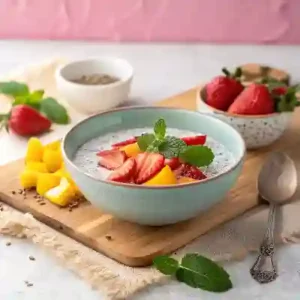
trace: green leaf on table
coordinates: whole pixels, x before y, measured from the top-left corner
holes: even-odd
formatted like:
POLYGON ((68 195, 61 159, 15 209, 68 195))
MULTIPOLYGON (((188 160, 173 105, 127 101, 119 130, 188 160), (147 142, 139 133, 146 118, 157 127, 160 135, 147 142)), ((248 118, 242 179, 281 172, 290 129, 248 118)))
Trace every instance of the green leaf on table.
POLYGON ((197 145, 198 146, 187 146, 185 150, 181 152, 179 156, 181 160, 192 165, 199 167, 207 166, 212 163, 213 159, 214 159, 214 155, 212 151, 209 147, 197 145))
POLYGON ((149 146, 153 143, 155 139, 155 135, 154 134, 150 134, 146 133, 138 137, 137 142, 139 147, 141 151, 146 151, 149 146))
POLYGON ((227 291, 232 288, 232 283, 229 274, 220 266, 211 260, 203 256, 196 254, 186 254, 184 258, 182 259, 180 267, 176 273, 176 277, 179 281, 183 282, 192 287, 214 292, 223 292, 227 291))
POLYGON ((166 124, 164 119, 159 119, 155 124, 154 129, 155 135, 157 139, 164 139, 166 132, 166 124))
POLYGON ((8 95, 15 97, 20 96, 24 96, 29 94, 29 89, 27 85, 23 83, 19 83, 15 81, 10 81, 8 82, 0 82, 0 93, 8 95))
POLYGON ((162 273, 166 275, 174 275, 176 272, 179 266, 179 264, 177 260, 168 256, 164 255, 154 258, 153 263, 156 268, 157 269, 162 273))
POLYGON ((188 147, 187 146, 184 141, 176 137, 171 136, 167 136, 164 140, 159 146, 159 151, 165 158, 169 158, 178 157, 180 153, 186 149, 188 147))
POLYGON ((65 108, 54 99, 49 97, 42 100, 40 104, 40 111, 45 114, 47 118, 48 118, 53 122, 59 124, 65 124, 69 123, 69 117, 67 112, 65 108))

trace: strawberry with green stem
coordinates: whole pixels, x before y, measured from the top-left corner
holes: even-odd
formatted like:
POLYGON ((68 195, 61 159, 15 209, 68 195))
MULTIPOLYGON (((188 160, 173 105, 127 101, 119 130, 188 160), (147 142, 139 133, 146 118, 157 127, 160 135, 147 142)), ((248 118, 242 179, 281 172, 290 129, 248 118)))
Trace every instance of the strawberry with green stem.
POLYGON ((217 109, 221 110, 226 111, 233 102, 236 97, 242 92, 244 88, 240 81, 240 79, 242 72, 240 68, 237 68, 234 73, 230 73, 226 68, 223 68, 222 71, 225 75, 218 76, 214 78, 205 86, 204 91, 205 100, 207 104, 217 109))
POLYGON ((0 93, 4 94, 12 98, 12 109, 7 114, 0 114, 0 128, 6 127, 7 130, 11 129, 17 134, 23 136, 29 136, 38 135, 49 130, 52 124, 50 123, 65 124, 69 123, 69 117, 65 108, 54 99, 49 97, 44 99, 44 90, 37 90, 30 92, 29 88, 26 84, 13 81, 8 82, 0 82, 0 93))

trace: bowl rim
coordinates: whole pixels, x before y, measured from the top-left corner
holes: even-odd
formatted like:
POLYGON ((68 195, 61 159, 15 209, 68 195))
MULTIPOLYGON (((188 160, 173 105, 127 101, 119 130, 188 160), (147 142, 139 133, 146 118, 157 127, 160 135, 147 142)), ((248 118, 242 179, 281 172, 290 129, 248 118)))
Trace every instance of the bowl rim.
POLYGON ((206 103, 202 97, 201 93, 203 90, 205 86, 205 84, 200 86, 199 86, 196 91, 197 95, 197 100, 201 102, 201 104, 203 104, 210 108, 210 110, 217 114, 220 114, 229 117, 233 118, 248 119, 266 119, 275 117, 279 116, 283 114, 289 113, 290 112, 285 112, 279 113, 277 112, 269 114, 259 115, 245 115, 235 114, 223 111, 215 108, 206 103))
POLYGON ((66 133, 62 139, 62 152, 63 156, 72 167, 77 171, 95 181, 114 186, 125 187, 123 188, 146 189, 154 190, 167 189, 172 189, 181 188, 187 186, 194 186, 213 181, 231 172, 237 168, 243 161, 246 155, 246 147, 245 142, 240 133, 234 128, 225 122, 219 119, 204 113, 199 112, 186 109, 170 107, 158 106, 130 106, 126 107, 117 108, 94 114, 82 120, 76 124, 66 133), (67 155, 65 149, 67 137, 80 126, 84 123, 89 121, 90 119, 115 112, 121 111, 132 110, 141 110, 143 109, 165 109, 194 114, 197 114, 221 124, 226 127, 234 133, 240 141, 240 144, 242 148, 242 154, 229 169, 214 176, 196 182, 192 182, 170 185, 156 185, 150 186, 140 185, 129 183, 116 182, 103 179, 97 178, 92 175, 76 165, 67 155))
POLYGON ((104 56, 96 58, 78 59, 72 60, 68 62, 57 68, 56 72, 55 73, 55 77, 61 79, 61 80, 75 88, 82 89, 97 89, 101 90, 104 89, 108 89, 123 85, 132 79, 134 75, 134 69, 132 65, 126 60, 122 58, 118 57, 108 56, 104 56), (67 79, 66 77, 61 74, 63 70, 71 65, 74 65, 80 63, 98 62, 102 62, 105 61, 117 61, 126 64, 129 70, 129 75, 124 78, 112 83, 105 85, 90 85, 77 83, 67 79))

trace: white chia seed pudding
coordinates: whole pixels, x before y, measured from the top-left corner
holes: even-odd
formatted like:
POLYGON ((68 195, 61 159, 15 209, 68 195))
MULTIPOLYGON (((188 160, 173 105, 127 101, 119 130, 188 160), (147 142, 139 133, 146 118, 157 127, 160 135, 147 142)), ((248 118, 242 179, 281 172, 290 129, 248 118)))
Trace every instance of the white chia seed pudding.
MULTIPOLYGON (((138 128, 136 129, 131 129, 119 131, 100 136, 89 141, 82 145, 77 151, 73 160, 75 164, 86 172, 97 178, 104 180, 107 178, 111 171, 101 167, 98 164, 99 157, 95 154, 100 151, 111 149, 113 144, 124 141, 133 137, 142 135, 144 133, 153 133, 153 128, 138 128)), ((236 161, 231 152, 226 149, 223 145, 208 136, 205 145, 212 149, 215 156, 213 161, 208 167, 200 168, 207 177, 213 177, 230 169, 236 162, 236 161)), ((201 135, 198 131, 197 133, 173 128, 167 128, 167 135, 171 135, 177 137, 183 137, 201 135)))

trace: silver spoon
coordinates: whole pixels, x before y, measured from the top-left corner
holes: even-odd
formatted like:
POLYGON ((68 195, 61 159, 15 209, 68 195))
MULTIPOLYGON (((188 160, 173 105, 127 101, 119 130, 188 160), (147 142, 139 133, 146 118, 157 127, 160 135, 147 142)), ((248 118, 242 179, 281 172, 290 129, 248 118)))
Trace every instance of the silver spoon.
POLYGON ((277 206, 289 200, 294 194, 297 188, 297 173, 295 165, 292 159, 287 155, 280 152, 272 153, 263 166, 258 177, 258 181, 257 183, 259 195, 270 204, 267 230, 266 231, 262 242, 260 246, 260 251, 257 259, 250 271, 250 273, 254 279, 260 283, 268 283, 273 281, 278 277, 276 266, 275 267, 273 256, 275 251, 274 232, 275 214, 277 206))

